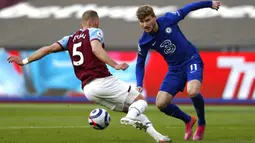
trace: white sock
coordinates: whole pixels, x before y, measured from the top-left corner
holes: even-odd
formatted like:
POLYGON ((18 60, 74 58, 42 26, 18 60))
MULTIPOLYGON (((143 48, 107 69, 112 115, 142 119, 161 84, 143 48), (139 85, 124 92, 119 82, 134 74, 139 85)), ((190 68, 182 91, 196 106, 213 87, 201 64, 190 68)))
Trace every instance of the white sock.
POLYGON ((141 120, 140 121, 149 128, 146 129, 146 132, 155 139, 157 135, 162 135, 157 131, 156 131, 151 122, 147 117, 146 115, 142 114, 140 115, 135 119, 141 120))
POLYGON ((126 116, 127 117, 133 119, 135 118, 144 112, 147 107, 147 102, 143 100, 139 100, 134 102, 129 106, 129 108, 128 112, 126 116))
POLYGON ((137 109, 133 108, 132 108, 130 109, 129 109, 127 114, 126 117, 129 118, 133 119, 137 117, 139 115, 139 111, 137 109))

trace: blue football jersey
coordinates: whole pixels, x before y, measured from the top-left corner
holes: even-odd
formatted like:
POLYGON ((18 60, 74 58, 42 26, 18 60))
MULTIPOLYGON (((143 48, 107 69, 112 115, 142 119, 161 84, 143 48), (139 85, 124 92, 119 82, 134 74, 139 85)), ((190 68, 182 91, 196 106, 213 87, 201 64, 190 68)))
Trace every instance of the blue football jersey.
POLYGON ((157 18, 157 23, 159 27, 158 31, 155 33, 150 33, 144 32, 142 36, 139 41, 138 48, 138 56, 136 70, 137 86, 142 86, 142 84, 144 73, 144 64, 148 51, 151 49, 155 50, 163 56, 169 67, 171 66, 171 69, 177 69, 182 66, 186 63, 192 58, 196 58, 200 57, 196 48, 193 44, 188 41, 180 29, 178 25, 179 22, 184 19, 187 14, 192 11, 203 8, 207 8, 212 6, 212 1, 200 1, 202 2, 197 2, 189 4, 182 8, 174 12, 169 12, 162 16, 157 18))

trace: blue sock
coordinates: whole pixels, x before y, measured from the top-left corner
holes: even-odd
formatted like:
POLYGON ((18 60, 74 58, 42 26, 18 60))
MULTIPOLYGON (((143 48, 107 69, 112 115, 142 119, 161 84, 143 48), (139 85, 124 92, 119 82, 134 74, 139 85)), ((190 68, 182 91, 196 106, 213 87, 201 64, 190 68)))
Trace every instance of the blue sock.
POLYGON ((206 124, 205 120, 205 116, 204 105, 205 107, 204 102, 204 100, 201 94, 196 95, 198 96, 192 97, 191 98, 191 99, 195 108, 198 118, 199 119, 198 122, 199 125, 204 125, 206 124))
POLYGON ((173 104, 169 104, 163 109, 161 109, 161 112, 163 112, 167 115, 177 118, 185 122, 186 123, 190 121, 191 117, 187 114, 182 111, 179 107, 173 104))

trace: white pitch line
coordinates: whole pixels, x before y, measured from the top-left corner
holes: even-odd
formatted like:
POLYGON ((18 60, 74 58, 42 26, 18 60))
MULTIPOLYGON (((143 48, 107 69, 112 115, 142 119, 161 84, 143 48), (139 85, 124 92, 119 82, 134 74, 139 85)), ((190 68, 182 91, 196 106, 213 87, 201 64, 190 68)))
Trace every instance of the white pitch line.
MULTIPOLYGON (((67 128, 65 129, 76 128, 92 128, 89 126, 8 126, 10 127, 6 126, 8 127, 0 127, 0 130, 13 130, 17 129, 15 130, 26 129, 63 129, 67 128)), ((114 126, 114 128, 122 128, 126 126, 124 126, 114 126)))
MULTIPOLYGON (((12 130, 13 128, 13 130, 17 129, 15 130, 24 129, 61 129, 70 128, 68 129, 73 128, 92 128, 89 126, 8 126, 10 127, 6 126, 8 127, 0 127, 0 130, 12 130)), ((114 126, 114 128, 123 128, 127 126, 125 126, 114 126)), ((173 127, 174 126, 170 127, 165 127, 168 128, 176 128, 178 127, 173 127)))
POLYGON ((8 127, 0 127, 0 130, 11 129, 55 129, 70 128, 88 128, 91 126, 12 126, 8 127))

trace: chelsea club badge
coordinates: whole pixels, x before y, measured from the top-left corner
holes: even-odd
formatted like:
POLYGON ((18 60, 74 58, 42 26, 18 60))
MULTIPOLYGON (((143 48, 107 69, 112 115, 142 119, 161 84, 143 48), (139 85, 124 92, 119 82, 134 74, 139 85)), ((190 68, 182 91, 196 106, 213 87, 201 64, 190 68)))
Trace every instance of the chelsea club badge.
POLYGON ((168 26, 165 30, 166 33, 170 34, 172 31, 173 30, 169 27, 168 26))

